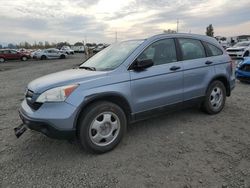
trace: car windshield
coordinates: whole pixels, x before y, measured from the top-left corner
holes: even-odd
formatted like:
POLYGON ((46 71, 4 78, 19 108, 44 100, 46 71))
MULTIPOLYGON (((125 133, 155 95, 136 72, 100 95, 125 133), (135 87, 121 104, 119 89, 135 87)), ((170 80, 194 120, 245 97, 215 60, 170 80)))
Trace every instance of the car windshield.
POLYGON ((123 61, 143 42, 143 40, 134 40, 132 41, 128 41, 116 43, 111 45, 105 49, 95 55, 82 64, 81 63, 80 68, 89 67, 91 67, 98 71, 112 70, 116 68, 123 63, 123 61))
POLYGON ((235 47, 245 47, 250 45, 250 42, 242 42, 235 44, 235 47))

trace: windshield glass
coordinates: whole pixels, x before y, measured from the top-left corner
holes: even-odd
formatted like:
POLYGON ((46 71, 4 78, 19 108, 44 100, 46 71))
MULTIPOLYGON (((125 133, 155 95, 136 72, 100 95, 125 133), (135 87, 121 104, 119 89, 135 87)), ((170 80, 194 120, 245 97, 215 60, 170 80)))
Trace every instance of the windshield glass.
POLYGON ((79 66, 82 67, 91 67, 95 68, 95 70, 99 71, 112 70, 116 68, 121 64, 122 64, 125 59, 144 41, 142 40, 135 40, 131 41, 128 41, 116 43, 111 45, 105 49, 95 55, 79 66))
POLYGON ((237 47, 245 47, 250 45, 250 43, 248 42, 242 42, 238 43, 234 46, 237 47))

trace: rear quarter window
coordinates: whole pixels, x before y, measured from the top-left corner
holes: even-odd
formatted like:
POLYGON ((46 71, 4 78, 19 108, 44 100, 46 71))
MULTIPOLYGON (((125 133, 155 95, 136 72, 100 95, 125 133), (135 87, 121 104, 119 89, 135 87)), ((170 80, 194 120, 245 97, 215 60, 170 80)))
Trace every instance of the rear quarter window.
POLYGON ((223 54, 223 51, 219 48, 214 45, 213 45, 209 43, 205 42, 205 43, 207 50, 207 54, 209 57, 214 56, 218 56, 223 54))

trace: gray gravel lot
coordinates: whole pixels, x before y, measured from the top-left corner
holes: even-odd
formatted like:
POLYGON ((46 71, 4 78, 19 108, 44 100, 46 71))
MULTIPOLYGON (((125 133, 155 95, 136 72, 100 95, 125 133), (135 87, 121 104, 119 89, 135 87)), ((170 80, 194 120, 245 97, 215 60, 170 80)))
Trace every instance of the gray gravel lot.
POLYGON ((36 132, 28 131, 19 139, 14 138, 13 128, 21 122, 18 116, 18 110, 26 85, 32 80, 43 75, 72 67, 78 64, 84 59, 81 53, 64 60, 31 61, 23 62, 7 62, 0 65, 0 187, 121 187, 167 187, 171 188, 210 187, 250 187, 250 85, 238 83, 231 97, 227 99, 225 108, 220 114, 212 116, 207 115, 196 109, 185 110, 143 121, 129 126, 127 134, 121 144, 114 150, 108 153, 100 155, 93 155, 84 151, 76 144, 72 144, 67 141, 56 140, 50 139, 36 132))

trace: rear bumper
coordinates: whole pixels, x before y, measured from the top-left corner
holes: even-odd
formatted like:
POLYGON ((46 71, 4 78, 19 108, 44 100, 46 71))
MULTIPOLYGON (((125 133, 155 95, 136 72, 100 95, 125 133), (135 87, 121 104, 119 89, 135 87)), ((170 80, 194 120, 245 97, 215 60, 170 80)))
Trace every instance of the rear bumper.
POLYGON ((76 134, 75 135, 75 130, 60 130, 52 125, 46 122, 38 121, 30 118, 26 116, 19 110, 19 115, 24 124, 30 129, 33 130, 37 131, 51 138, 60 139, 70 139, 74 138, 76 134))

